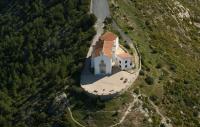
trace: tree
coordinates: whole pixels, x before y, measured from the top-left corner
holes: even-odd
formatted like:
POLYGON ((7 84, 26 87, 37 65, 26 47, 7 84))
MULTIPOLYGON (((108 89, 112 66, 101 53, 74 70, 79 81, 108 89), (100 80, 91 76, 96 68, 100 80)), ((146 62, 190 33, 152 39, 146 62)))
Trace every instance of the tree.
MULTIPOLYGON (((33 121, 39 119, 40 123, 38 126, 46 126, 45 123, 50 126, 54 122, 54 118, 60 120, 59 117, 41 113, 47 106, 51 99, 55 97, 55 93, 63 90, 63 87, 67 85, 74 86, 78 84, 79 71, 83 64, 83 60, 78 59, 86 55, 87 48, 90 41, 95 34, 95 30, 93 26, 96 21, 96 17, 92 14, 87 14, 90 1, 88 0, 36 0, 32 1, 22 0, 1 0, 0 6, 9 5, 8 7, 5 7, 5 11, 1 8, 0 24, 2 24, 0 31, 0 65, 1 69, 0 78, 0 127, 18 126, 22 127, 31 126, 31 122, 23 122, 26 121, 33 121), (29 116, 31 114, 37 114, 35 118, 29 116), (10 125, 10 123, 15 123, 15 125, 10 125), (44 119, 48 116, 48 120, 44 119), (26 109, 25 111, 20 109, 26 109)), ((82 90, 77 88, 73 91, 80 97, 82 97, 82 90)))
POLYGON ((97 20, 96 16, 94 14, 90 14, 91 26, 95 24, 97 20))
POLYGON ((111 24, 112 22, 112 18, 110 17, 106 17, 104 23, 107 24, 111 24))

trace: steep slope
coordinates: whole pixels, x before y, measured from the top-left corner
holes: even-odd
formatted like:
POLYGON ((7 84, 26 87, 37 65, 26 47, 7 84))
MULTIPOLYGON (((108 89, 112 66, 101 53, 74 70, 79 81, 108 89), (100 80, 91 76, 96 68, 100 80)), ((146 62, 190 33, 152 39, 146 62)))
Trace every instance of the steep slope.
POLYGON ((52 107, 52 102, 56 96, 57 93, 64 91, 66 87, 79 85, 79 71, 81 70, 83 61, 85 57, 91 40, 95 33, 93 26, 96 20, 94 16, 88 14, 89 8, 90 0, 9 0, 11 1, 1 0, 0 5, 0 62, 0 126, 3 127, 16 126, 23 127, 30 126, 28 127, 43 126, 70 126, 70 124, 65 117, 63 118, 64 109, 52 107))

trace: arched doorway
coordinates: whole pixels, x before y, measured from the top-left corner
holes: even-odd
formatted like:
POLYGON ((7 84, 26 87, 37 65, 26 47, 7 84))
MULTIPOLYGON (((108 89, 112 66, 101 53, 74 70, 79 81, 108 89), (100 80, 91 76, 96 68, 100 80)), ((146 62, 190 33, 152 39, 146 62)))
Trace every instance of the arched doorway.
POLYGON ((106 72, 106 65, 104 61, 105 60, 101 60, 99 65, 100 71, 101 74, 105 74, 106 72))

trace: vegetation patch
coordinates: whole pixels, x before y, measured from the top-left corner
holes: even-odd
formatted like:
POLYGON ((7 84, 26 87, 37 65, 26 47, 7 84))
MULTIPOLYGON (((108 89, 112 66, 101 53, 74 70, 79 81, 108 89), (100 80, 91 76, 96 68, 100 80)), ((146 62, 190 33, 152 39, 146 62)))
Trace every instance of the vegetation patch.
POLYGON ((200 94, 193 94, 200 90, 199 82, 198 78, 200 75, 199 70, 200 54, 199 50, 200 44, 199 32, 199 28, 194 25, 197 19, 199 23, 199 11, 200 2, 189 2, 185 0, 174 0, 161 1, 157 0, 153 1, 145 0, 141 1, 131 0, 111 0, 110 5, 113 18, 117 23, 132 39, 134 43, 138 46, 142 59, 142 68, 139 79, 135 83, 136 87, 139 87, 141 92, 152 98, 165 115, 169 117, 174 126, 191 126, 198 127, 200 123, 199 119, 192 114, 196 112, 200 111, 199 107, 200 103, 198 100, 200 94), (154 99, 155 95, 157 99, 154 99), (155 85, 148 85, 153 84, 155 85))
POLYGON ((95 34, 93 26, 96 20, 95 16, 88 13, 90 2, 90 0, 53 0, 49 1, 45 0, 1 0, 0 5, 0 22, 1 26, 0 31, 0 66, 1 70, 0 77, 1 82, 0 87, 0 127, 16 127, 63 126, 69 127, 69 126, 73 125, 70 119, 66 118, 65 113, 65 105, 61 102, 58 104, 54 104, 55 97, 60 93, 65 91, 68 95, 70 93, 64 89, 79 85, 79 75, 91 40, 95 34))

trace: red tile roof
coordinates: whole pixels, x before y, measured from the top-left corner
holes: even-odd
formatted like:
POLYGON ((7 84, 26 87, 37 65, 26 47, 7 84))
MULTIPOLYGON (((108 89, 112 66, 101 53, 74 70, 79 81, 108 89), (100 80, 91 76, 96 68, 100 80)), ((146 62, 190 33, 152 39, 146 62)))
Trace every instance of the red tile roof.
POLYGON ((107 41, 114 41, 117 37, 118 36, 111 32, 107 32, 103 34, 100 38, 100 40, 107 41))
POLYGON ((104 55, 110 57, 111 59, 112 55, 112 49, 114 42, 115 41, 104 41, 103 51, 104 55))
POLYGON ((94 48, 94 52, 93 56, 95 57, 100 56, 101 52, 102 53, 106 56, 110 57, 111 59, 112 55, 112 48, 114 44, 114 40, 118 37, 116 35, 110 32, 107 32, 101 36, 99 40, 96 44, 94 48))
POLYGON ((100 56, 101 51, 102 53, 103 46, 103 42, 102 41, 98 41, 94 47, 94 57, 100 56))

